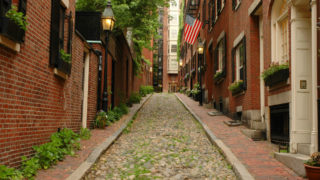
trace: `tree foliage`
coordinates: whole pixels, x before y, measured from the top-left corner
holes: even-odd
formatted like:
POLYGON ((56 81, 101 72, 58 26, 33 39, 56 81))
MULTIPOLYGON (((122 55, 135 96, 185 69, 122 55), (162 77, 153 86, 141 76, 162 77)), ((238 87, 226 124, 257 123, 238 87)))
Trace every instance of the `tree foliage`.
MULTIPOLYGON (((132 28, 132 32, 133 48, 135 52, 135 57, 134 62, 135 66, 135 73, 137 76, 140 72, 142 60, 142 52, 143 48, 146 48, 152 50, 151 42, 153 38, 158 39, 157 31, 160 25, 158 20, 159 14, 159 8, 163 7, 168 6, 170 0, 112 0, 112 6, 115 16, 116 20, 115 27, 116 30, 125 30, 128 28, 132 28)), ((102 12, 108 0, 77 0, 77 10, 88 11, 98 11, 102 12)))

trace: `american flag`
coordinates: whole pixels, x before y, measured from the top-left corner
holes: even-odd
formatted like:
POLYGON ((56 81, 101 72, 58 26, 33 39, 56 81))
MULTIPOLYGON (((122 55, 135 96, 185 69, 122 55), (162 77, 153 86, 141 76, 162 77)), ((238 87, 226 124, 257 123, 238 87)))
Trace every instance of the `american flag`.
POLYGON ((197 19, 196 19, 189 15, 186 15, 186 21, 184 32, 184 39, 187 43, 191 44, 195 44, 194 43, 199 33, 200 29, 202 25, 202 22, 197 19))

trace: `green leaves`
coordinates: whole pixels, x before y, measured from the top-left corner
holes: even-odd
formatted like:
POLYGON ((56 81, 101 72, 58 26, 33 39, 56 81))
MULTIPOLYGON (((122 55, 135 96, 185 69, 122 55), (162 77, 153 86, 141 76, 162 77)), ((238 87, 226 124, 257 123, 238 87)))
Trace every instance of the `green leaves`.
POLYGON ((13 168, 9 168, 3 165, 0 165, 0 179, 4 179, 17 180, 21 180, 23 178, 21 172, 17 170, 16 170, 13 168))
POLYGON ((261 78, 264 80, 271 75, 280 70, 285 69, 289 69, 289 64, 287 63, 283 64, 273 63, 275 64, 270 64, 272 65, 261 74, 261 78))
POLYGON ((70 64, 71 64, 71 54, 66 53, 64 50, 65 49, 60 49, 59 53, 60 51, 60 56, 62 60, 70 64))
POLYGON ((18 8, 16 6, 12 5, 10 10, 6 12, 6 17, 14 21, 19 27, 25 31, 27 30, 27 25, 28 25, 27 21, 27 17, 21 12, 18 12, 18 8))

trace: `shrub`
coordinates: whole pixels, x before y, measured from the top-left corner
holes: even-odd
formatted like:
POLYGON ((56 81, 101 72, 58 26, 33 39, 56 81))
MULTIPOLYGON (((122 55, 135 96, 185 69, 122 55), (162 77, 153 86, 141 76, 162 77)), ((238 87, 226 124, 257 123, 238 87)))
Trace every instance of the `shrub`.
POLYGON ((99 128, 104 129, 106 125, 110 125, 110 123, 108 121, 106 112, 102 111, 98 112, 98 113, 94 122, 94 126, 95 128, 99 128))
POLYGON ((142 97, 145 97, 146 95, 154 92, 154 90, 153 86, 140 86, 140 88, 139 92, 142 97))
POLYGON ((132 93, 130 97, 129 98, 129 104, 136 104, 140 103, 141 99, 141 96, 137 93, 132 93))
POLYGON ((114 111, 110 110, 109 109, 107 116, 109 117, 107 118, 110 123, 116 122, 117 119, 116 114, 114 111))
POLYGON ((89 129, 85 128, 81 128, 79 136, 80 138, 86 140, 90 139, 91 135, 91 133, 89 129))
POLYGON ((13 168, 9 168, 3 165, 0 165, 0 179, 6 179, 15 180, 19 180, 23 178, 21 172, 13 168))
POLYGON ((27 30, 28 23, 27 22, 27 18, 22 12, 18 12, 18 8, 17 7, 13 5, 10 10, 7 11, 6 16, 8 18, 15 22, 19 27, 25 31, 27 30))
POLYGON ((129 110, 129 109, 126 104, 122 103, 117 107, 119 107, 123 115, 126 114, 128 114, 129 110))

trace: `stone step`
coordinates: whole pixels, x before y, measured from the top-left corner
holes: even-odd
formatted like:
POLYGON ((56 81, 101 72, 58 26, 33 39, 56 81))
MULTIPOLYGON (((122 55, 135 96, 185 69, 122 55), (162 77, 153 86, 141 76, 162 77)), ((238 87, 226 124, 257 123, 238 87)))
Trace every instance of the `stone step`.
POLYGON ((231 121, 224 121, 225 124, 232 127, 237 126, 243 125, 242 124, 242 122, 240 121, 233 120, 231 121))
POLYGON ((248 124, 250 129, 259 130, 264 130, 265 132, 266 128, 266 124, 263 122, 260 121, 262 120, 252 120, 248 121, 250 123, 248 124))
POLYGON ((259 141, 264 140, 266 139, 266 135, 265 131, 261 130, 247 129, 241 129, 241 132, 248 137, 255 141, 259 141))
POLYGON ((304 166, 304 162, 308 160, 309 158, 309 156, 301 154, 282 153, 275 153, 274 155, 276 159, 291 169, 295 172, 300 176, 305 177, 306 175, 305 169, 304 166))

